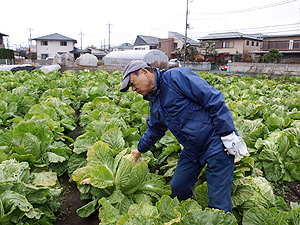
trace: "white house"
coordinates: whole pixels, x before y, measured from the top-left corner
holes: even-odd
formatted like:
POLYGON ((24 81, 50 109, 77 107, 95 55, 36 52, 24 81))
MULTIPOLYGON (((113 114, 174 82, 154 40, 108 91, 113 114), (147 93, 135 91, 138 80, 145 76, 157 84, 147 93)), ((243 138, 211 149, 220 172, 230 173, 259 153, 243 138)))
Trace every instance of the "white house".
POLYGON ((36 45, 37 59, 45 59, 48 57, 54 57, 57 53, 59 54, 68 53, 74 49, 75 43, 77 43, 78 42, 74 39, 70 38, 57 33, 53 33, 55 34, 52 34, 32 39, 36 41, 36 45))
POLYGON ((159 42, 159 38, 155 37, 142 35, 138 35, 135 41, 133 49, 136 50, 149 50, 158 49, 159 42))

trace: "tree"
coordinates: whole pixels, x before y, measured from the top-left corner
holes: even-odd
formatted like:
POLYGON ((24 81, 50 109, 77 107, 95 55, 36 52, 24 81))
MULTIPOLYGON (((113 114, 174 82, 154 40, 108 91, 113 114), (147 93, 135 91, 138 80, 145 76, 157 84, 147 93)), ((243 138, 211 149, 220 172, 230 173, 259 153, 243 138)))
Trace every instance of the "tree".
POLYGON ((1 48, 0 49, 0 59, 14 59, 14 51, 9 49, 1 48))
POLYGON ((216 48, 215 46, 215 42, 213 41, 202 41, 199 46, 200 50, 200 54, 204 56, 204 61, 206 61, 207 57, 212 57, 214 58, 217 54, 216 48))
MULTIPOLYGON (((186 60, 188 61, 192 61, 192 62, 196 61, 196 58, 199 53, 195 47, 191 46, 189 45, 191 44, 187 44, 186 47, 186 60)), ((179 48, 176 49, 174 54, 175 58, 180 59, 178 60, 183 61, 184 59, 184 45, 181 49, 179 48)))
POLYGON ((244 51, 242 55, 241 63, 242 62, 252 62, 253 61, 251 56, 248 51, 244 51))
POLYGON ((262 57, 261 60, 262 62, 271 63, 280 63, 281 58, 283 57, 283 54, 278 51, 280 50, 276 49, 271 49, 270 48, 269 53, 265 53, 262 57))
POLYGON ((236 52, 236 53, 233 58, 233 61, 236 62, 240 62, 242 59, 242 54, 237 51, 236 52))
POLYGON ((223 65, 227 63, 227 59, 231 56, 230 55, 229 53, 220 53, 215 61, 217 63, 215 64, 223 65))

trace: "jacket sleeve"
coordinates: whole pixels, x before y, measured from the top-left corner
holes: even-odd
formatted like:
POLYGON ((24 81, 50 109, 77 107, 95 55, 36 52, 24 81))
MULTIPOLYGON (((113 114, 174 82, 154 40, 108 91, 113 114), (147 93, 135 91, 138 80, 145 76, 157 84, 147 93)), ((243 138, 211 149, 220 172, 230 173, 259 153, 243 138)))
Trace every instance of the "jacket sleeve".
POLYGON ((212 119, 217 135, 224 136, 229 134, 235 130, 233 118, 231 112, 229 108, 225 103, 225 99, 221 91, 216 89, 210 85, 202 78, 197 74, 189 69, 183 68, 182 70, 174 71, 175 72, 172 76, 172 81, 179 91, 186 97, 190 99, 190 100, 199 104, 207 111, 212 119))
POLYGON ((139 151, 144 153, 150 149, 156 142, 164 136, 166 131, 167 131, 167 127, 162 120, 160 115, 154 103, 150 103, 150 115, 148 119, 147 120, 147 129, 139 141, 138 146, 137 146, 139 151))

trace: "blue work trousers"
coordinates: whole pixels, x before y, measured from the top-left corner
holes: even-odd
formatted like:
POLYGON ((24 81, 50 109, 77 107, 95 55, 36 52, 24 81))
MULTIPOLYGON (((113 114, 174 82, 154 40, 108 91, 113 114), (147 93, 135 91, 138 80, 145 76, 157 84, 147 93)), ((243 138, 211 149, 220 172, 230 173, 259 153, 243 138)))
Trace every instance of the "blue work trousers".
MULTIPOLYGON (((227 213, 232 211, 231 188, 234 177, 233 175, 234 171, 234 156, 228 155, 224 150, 212 156, 207 158, 206 161, 207 166, 206 171, 208 189, 209 201, 209 207, 223 210, 227 213)), ((182 201, 192 197, 193 193, 194 186, 202 169, 204 168, 205 164, 203 166, 199 161, 195 163, 188 159, 184 154, 180 154, 179 160, 171 182, 171 188, 173 197, 177 197, 179 201, 182 201)))

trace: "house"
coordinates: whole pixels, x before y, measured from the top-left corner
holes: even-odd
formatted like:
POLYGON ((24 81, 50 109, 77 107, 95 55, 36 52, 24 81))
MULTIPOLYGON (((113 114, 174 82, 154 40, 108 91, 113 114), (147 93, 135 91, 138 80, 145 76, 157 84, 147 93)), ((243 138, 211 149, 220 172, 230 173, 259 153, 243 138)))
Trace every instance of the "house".
POLYGON ((262 55, 269 52, 270 49, 276 49, 283 54, 282 61, 288 61, 296 63, 300 63, 300 34, 290 34, 286 35, 261 35, 261 38, 263 38, 263 41, 260 49, 255 51, 250 52, 250 53, 261 56, 262 55))
POLYGON ((260 50, 263 39, 259 37, 250 35, 248 35, 238 32, 228 32, 224 33, 214 33, 198 39, 200 42, 203 41, 214 41, 215 43, 216 50, 219 54, 222 53, 229 53, 229 54, 231 58, 238 53, 241 54, 248 52, 249 53, 251 52, 260 50))
POLYGON ((80 57, 82 55, 86 53, 89 53, 89 51, 87 51, 74 47, 75 48, 68 53, 72 53, 74 55, 74 59, 76 59, 80 57))
POLYGON ((4 36, 8 36, 8 35, 1 33, 0 34, 0 48, 5 48, 5 47, 3 39, 4 36))
MULTIPOLYGON (((159 39, 159 45, 158 49, 164 52, 170 58, 174 58, 173 56, 176 50, 176 49, 184 47, 185 41, 185 36, 179 33, 175 32, 168 32, 168 38, 166 39, 159 39)), ((199 42, 196 41, 187 37, 187 39, 186 43, 190 44, 189 45, 197 48, 199 46, 199 42)))
POLYGON ((142 35, 138 35, 134 43, 133 49, 136 50, 148 50, 157 49, 159 44, 159 38, 155 37, 142 35))
POLYGON ((91 52, 89 53, 97 57, 98 60, 102 60, 103 58, 107 53, 105 51, 99 50, 92 48, 87 49, 91 52))
POLYGON ((129 43, 124 43, 118 46, 112 47, 112 51, 120 51, 133 50, 133 45, 129 43))
POLYGON ((36 41, 36 45, 37 59, 45 59, 49 57, 53 57, 57 54, 68 53, 73 50, 74 50, 74 46, 77 42, 76 40, 62 35, 57 33, 53 33, 55 34, 52 34, 32 39, 36 41))

